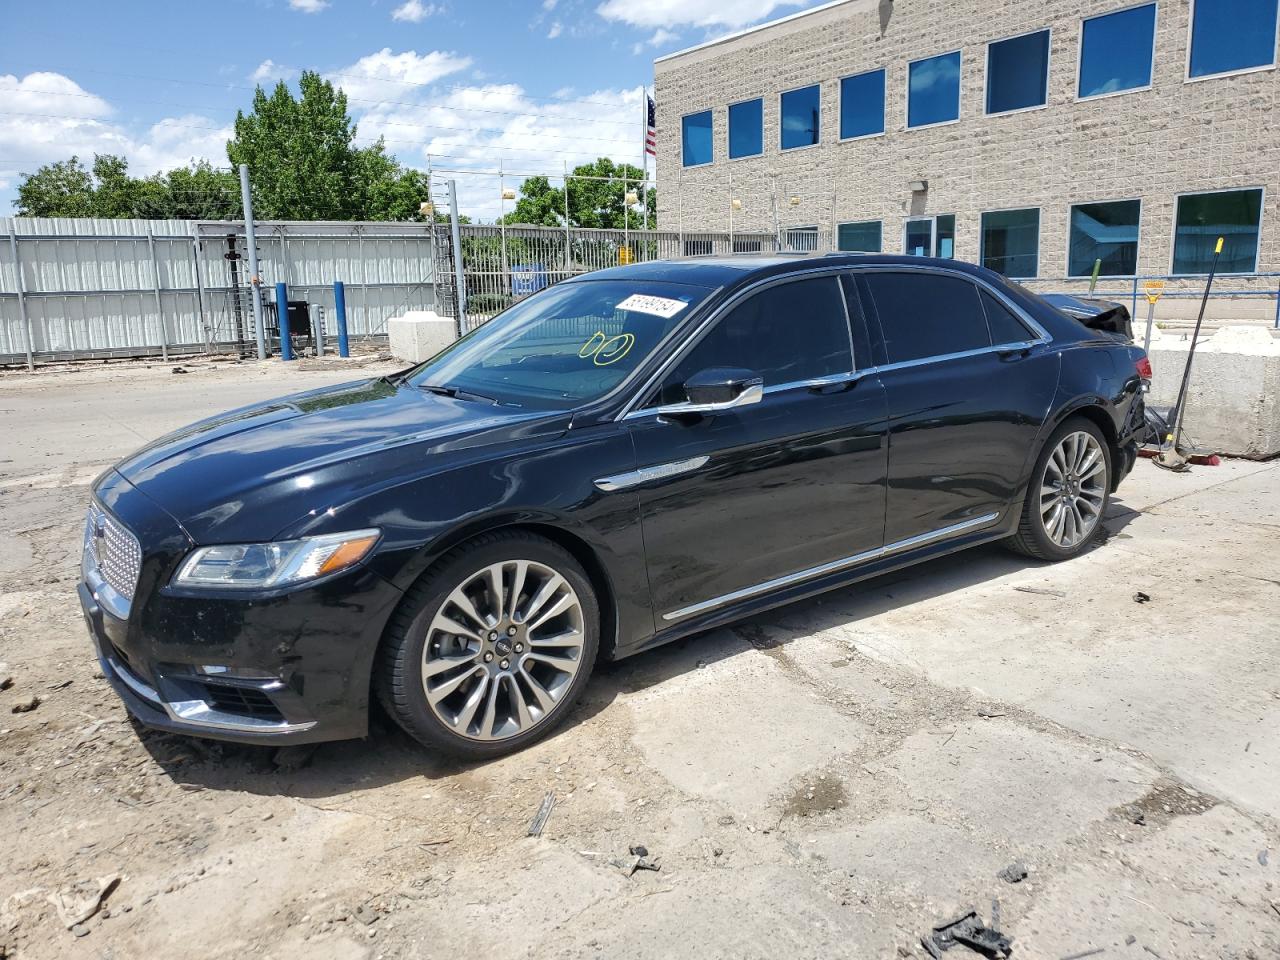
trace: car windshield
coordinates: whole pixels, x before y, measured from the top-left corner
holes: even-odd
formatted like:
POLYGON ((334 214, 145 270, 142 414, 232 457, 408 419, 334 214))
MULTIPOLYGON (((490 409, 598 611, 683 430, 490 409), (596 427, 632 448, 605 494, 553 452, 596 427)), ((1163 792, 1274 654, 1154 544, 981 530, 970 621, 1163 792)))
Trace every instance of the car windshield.
POLYGON ((635 370, 711 290, 703 287, 669 282, 610 279, 559 284, 517 304, 464 337, 408 375, 407 382, 416 387, 450 395, 536 409, 570 409, 604 396, 635 370))

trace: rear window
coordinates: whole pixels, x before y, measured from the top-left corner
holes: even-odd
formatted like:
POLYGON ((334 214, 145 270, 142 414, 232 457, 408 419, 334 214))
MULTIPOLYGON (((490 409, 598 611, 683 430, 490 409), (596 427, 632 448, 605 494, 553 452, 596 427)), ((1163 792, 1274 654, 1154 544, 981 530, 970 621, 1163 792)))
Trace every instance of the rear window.
POLYGON ((963 278, 923 272, 874 272, 867 272, 866 281, 879 316, 889 363, 896 363, 991 347, 986 315, 975 284, 963 278))

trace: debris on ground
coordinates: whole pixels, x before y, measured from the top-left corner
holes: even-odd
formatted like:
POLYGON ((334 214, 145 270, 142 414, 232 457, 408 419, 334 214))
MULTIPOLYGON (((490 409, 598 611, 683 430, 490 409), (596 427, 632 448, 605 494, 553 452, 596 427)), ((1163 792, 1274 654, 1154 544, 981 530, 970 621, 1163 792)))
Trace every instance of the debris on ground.
POLYGON ((305 744, 293 746, 283 746, 278 748, 273 755, 272 762, 277 769, 286 772, 296 771, 307 765, 318 748, 318 744, 305 744))
POLYGON ((1269 860, 1269 853, 1267 849, 1262 849, 1257 855, 1257 859, 1259 864, 1264 867, 1268 866, 1269 860))
POLYGON ((997 930, 985 925, 975 910, 971 910, 958 917, 934 926, 929 934, 921 938, 922 947, 936 960, 944 952, 957 945, 963 945, 984 956, 996 960, 1009 957, 1012 952, 1012 941, 997 930))
POLYGON ((27 713, 33 711, 39 706, 42 701, 40 696, 32 695, 14 704, 10 711, 15 714, 27 713))
POLYGON ((181 366, 174 366, 171 371, 172 374, 185 374, 189 372, 187 369, 181 366))
POLYGON ((119 874, 110 874, 96 879, 84 880, 58 890, 48 898, 55 908, 61 921, 68 930, 78 926, 98 912, 104 900, 118 884, 120 880, 119 874))
POLYGON ((610 865, 615 867, 625 876, 630 877, 638 871, 652 871, 656 872, 661 870, 661 866, 656 859, 650 860, 645 856, 634 853, 634 849, 645 849, 641 847, 632 849, 632 856, 625 858, 614 858, 608 861, 610 865))
POLYGON ((1143 604, 1151 601, 1151 596, 1142 591, 1138 591, 1132 596, 1135 603, 1143 604))
POLYGON ((555 795, 553 791, 547 791, 535 816, 530 823, 527 836, 540 837, 549 819, 555 804, 555 795))
POLYGON ((997 875, 1001 879, 1010 884, 1016 884, 1027 878, 1029 872, 1026 866, 1019 861, 1015 861, 1001 870, 997 875))
POLYGON ((1014 589, 1019 592, 1058 598, 1066 598, 1067 594, 1063 591, 1052 589, 1027 586, 1016 586, 1014 589))
POLYGON ((1091 957, 1105 952, 1105 948, 1099 947, 1075 953, 1062 957, 1061 960, 1084 960, 1084 958, 1091 957))
POLYGON ((643 858, 648 857, 648 851, 645 846, 637 844, 629 847, 629 853, 634 856, 642 857, 643 858))
POLYGON ((1140 807, 1134 804, 1128 804, 1123 809, 1123 813, 1126 819, 1135 825, 1142 826, 1146 826, 1146 814, 1140 807))
POLYGON ((976 715, 980 718, 987 719, 1005 717, 1006 713, 997 711, 989 710, 985 708, 979 708, 976 715))
POLYGON ((12 683, 12 676, 9 670, 7 663, 0 663, 0 690, 7 689, 12 683))

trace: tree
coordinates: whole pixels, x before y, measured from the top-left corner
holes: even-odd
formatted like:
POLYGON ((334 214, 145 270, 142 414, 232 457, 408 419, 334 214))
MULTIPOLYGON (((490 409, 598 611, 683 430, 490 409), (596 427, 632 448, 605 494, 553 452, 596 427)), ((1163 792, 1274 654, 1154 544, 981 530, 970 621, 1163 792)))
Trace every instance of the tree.
MULTIPOLYGON (((640 168, 625 164, 617 164, 609 158, 600 158, 593 162, 575 167, 570 176, 568 186, 568 213, 570 226, 622 229, 628 224, 637 229, 643 227, 646 219, 650 225, 656 222, 656 189, 645 190, 645 213, 633 207, 628 215, 624 197, 627 191, 639 192, 637 183, 643 176, 640 168)), ((515 210, 504 217, 504 223, 565 226, 565 194, 563 188, 552 186, 546 176, 527 178, 522 185, 515 210)))
POLYGON ((80 162, 76 155, 69 159, 39 167, 34 174, 24 174, 18 189, 17 212, 20 216, 43 217, 95 217, 94 198, 94 182, 91 174, 80 162))
POLYGON ((421 221, 425 219, 420 212, 421 204, 429 199, 430 186, 428 177, 423 171, 401 167, 393 158, 386 155, 382 139, 373 145, 356 151, 356 177, 360 195, 361 219, 380 221, 421 221))

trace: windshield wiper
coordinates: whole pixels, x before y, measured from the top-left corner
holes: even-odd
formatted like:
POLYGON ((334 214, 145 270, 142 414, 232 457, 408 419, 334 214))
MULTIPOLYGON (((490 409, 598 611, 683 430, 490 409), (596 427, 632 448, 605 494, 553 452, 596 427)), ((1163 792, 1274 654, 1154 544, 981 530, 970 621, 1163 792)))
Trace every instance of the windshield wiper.
POLYGON ((497 402, 494 398, 461 389, 455 386, 431 384, 418 384, 419 389, 439 395, 456 399, 484 401, 496 404, 497 402))

